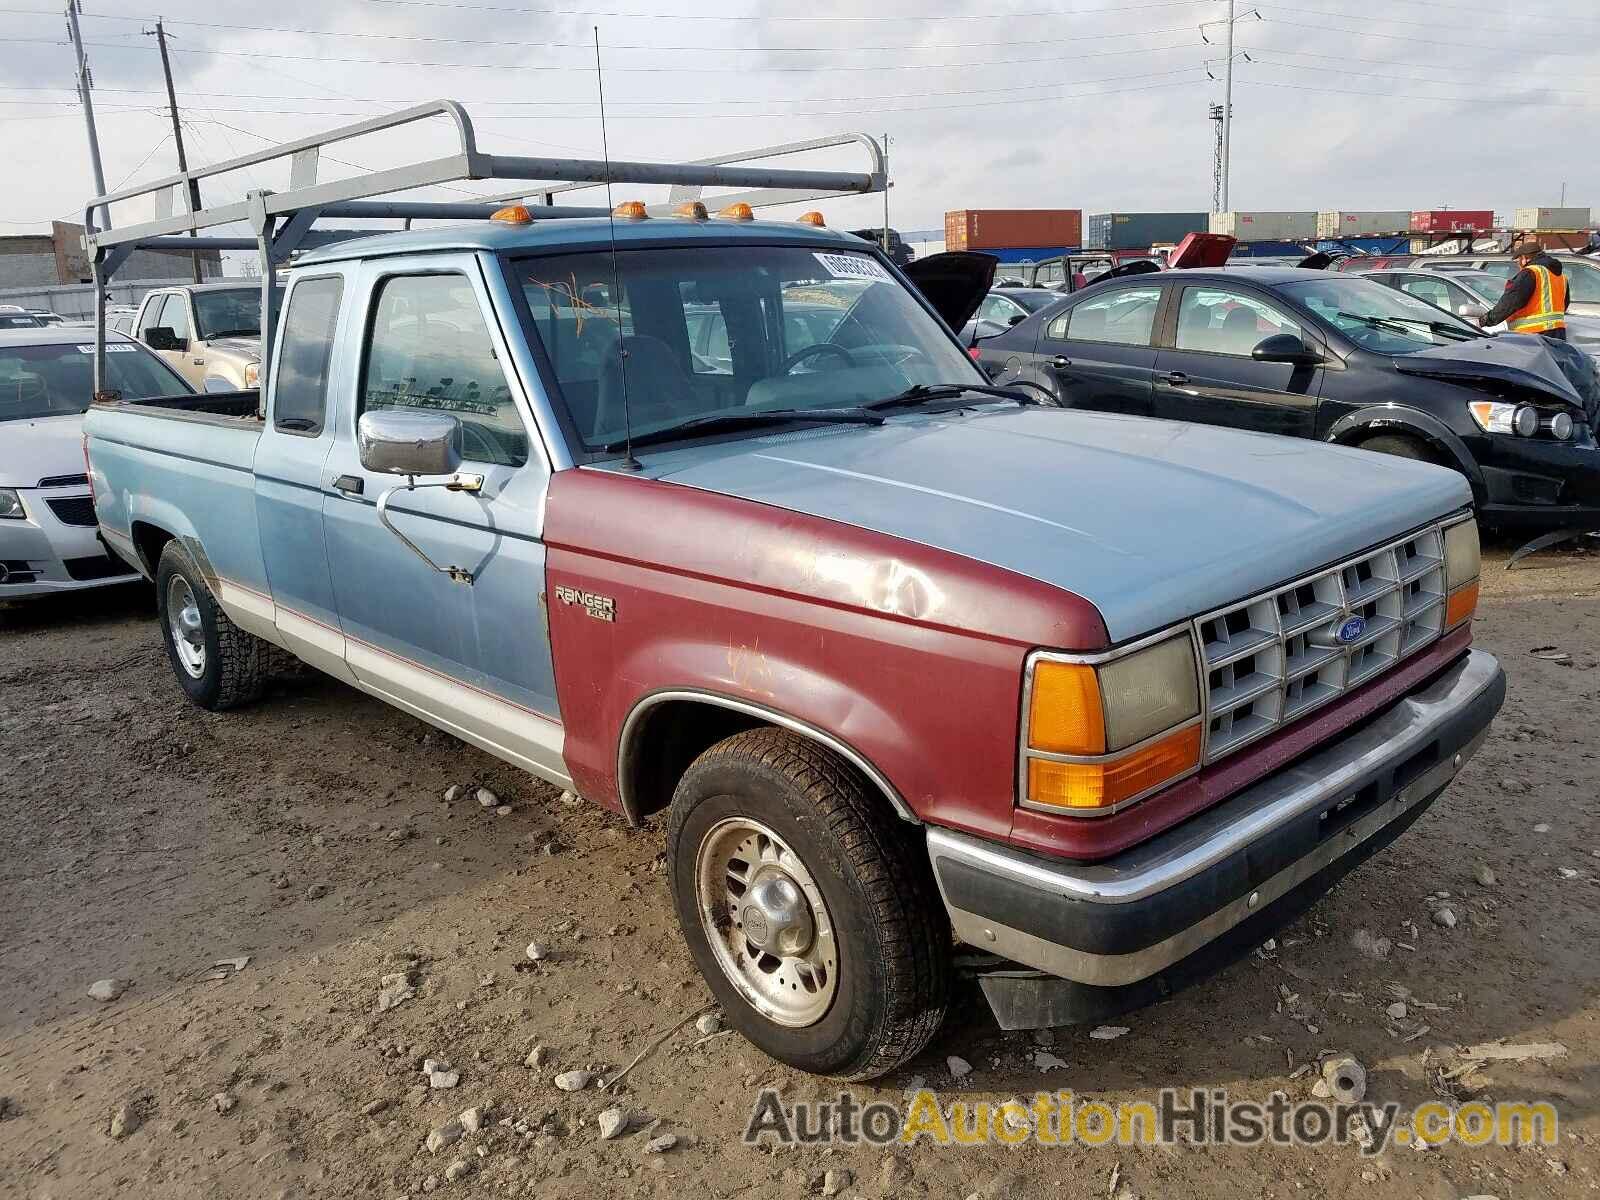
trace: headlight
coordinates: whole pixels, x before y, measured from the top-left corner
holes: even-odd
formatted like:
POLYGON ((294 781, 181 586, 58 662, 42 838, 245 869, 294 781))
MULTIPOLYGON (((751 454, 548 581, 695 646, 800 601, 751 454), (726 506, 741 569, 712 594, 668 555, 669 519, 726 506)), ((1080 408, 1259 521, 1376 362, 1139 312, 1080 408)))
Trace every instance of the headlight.
POLYGON ((1486 432, 1531 437, 1535 436, 1543 430, 1562 441, 1571 436, 1572 420, 1568 414, 1560 413, 1547 417, 1532 405, 1490 401, 1475 401, 1468 404, 1469 411, 1475 423, 1486 432))
POLYGON ((19 493, 14 489, 0 488, 0 519, 26 519, 26 514, 19 493))
POLYGON ((1470 518, 1445 528, 1444 537, 1447 599, 1445 629, 1454 628, 1470 618, 1475 610, 1479 592, 1480 558, 1479 532, 1475 520, 1470 518))
POLYGON ((1023 753, 1022 802, 1031 806, 1083 815, 1100 815, 1139 798, 1195 770, 1201 757, 1200 699, 1194 646, 1190 635, 1184 632, 1124 656, 1100 663, 1087 663, 1041 653, 1030 661, 1026 686, 1027 706, 1023 753))
POLYGON ((258 387, 260 369, 260 363, 250 363, 245 366, 243 373, 244 386, 246 390, 258 387))

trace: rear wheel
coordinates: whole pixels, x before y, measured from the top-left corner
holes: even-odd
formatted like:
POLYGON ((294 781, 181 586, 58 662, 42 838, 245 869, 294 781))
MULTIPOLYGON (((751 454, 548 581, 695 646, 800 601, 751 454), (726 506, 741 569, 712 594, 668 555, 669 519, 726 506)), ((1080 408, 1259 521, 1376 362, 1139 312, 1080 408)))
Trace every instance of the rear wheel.
POLYGON ((239 629, 220 608, 187 550, 174 539, 163 548, 156 573, 157 611, 170 662, 180 686, 196 705, 220 712, 258 699, 275 658, 271 645, 239 629))
POLYGON ((668 860, 678 916, 691 952, 731 1025, 768 1055, 805 1071, 854 1079, 872 1078, 891 1071, 921 1050, 939 1028, 948 1002, 950 936, 929 866, 897 819, 849 763, 825 748, 784 730, 760 728, 735 735, 711 748, 691 765, 674 792, 668 831, 668 860))

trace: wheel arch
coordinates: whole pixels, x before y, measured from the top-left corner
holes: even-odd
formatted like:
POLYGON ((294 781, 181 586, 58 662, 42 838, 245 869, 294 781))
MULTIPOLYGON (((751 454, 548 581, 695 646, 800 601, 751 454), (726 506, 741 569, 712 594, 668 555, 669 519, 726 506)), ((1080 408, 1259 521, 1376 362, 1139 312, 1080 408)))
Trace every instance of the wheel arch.
POLYGON ((623 722, 617 753, 617 789, 620 806, 631 824, 638 825, 644 817, 669 805, 675 785, 691 762, 712 745, 739 731, 764 725, 783 729, 832 750, 861 772, 870 787, 879 793, 902 820, 914 824, 922 823, 887 777, 864 755, 843 740, 789 714, 743 699, 696 689, 662 689, 638 699, 623 722))
POLYGON ((1329 430, 1326 440, 1339 445, 1356 446, 1373 437, 1388 434, 1414 437, 1439 456, 1443 463, 1455 469, 1467 478, 1475 493, 1481 496, 1483 485, 1482 475, 1471 453, 1461 438, 1438 419, 1422 411, 1395 405, 1383 405, 1364 408, 1344 415, 1329 430))

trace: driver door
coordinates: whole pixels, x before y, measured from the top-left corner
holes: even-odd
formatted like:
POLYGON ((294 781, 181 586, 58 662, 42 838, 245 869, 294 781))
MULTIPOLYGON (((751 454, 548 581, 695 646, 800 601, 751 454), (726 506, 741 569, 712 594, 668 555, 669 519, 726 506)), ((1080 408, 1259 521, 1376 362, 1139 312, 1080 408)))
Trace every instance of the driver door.
POLYGON ((1255 361, 1250 355, 1255 346, 1269 336, 1291 333, 1317 348, 1303 326, 1265 296, 1253 290, 1226 285, 1184 285, 1177 300, 1175 324, 1165 334, 1154 367, 1154 415, 1165 418, 1292 436, 1313 437, 1323 367, 1255 361))
POLYGON ((440 255, 416 259, 373 259, 362 263, 353 285, 356 295, 348 316, 351 329, 362 330, 359 352, 345 356, 338 380, 337 433, 323 470, 323 512, 327 554, 348 667, 362 687, 546 778, 564 778, 561 735, 544 603, 545 567, 541 519, 550 472, 523 391, 474 255, 440 255), (483 476, 482 491, 404 490, 404 479, 364 468, 354 436, 361 412, 386 406, 448 413, 461 423, 461 471, 483 476), (389 518, 438 565, 464 568, 472 582, 457 582, 426 564, 382 524, 376 502, 397 486, 388 503, 389 518))

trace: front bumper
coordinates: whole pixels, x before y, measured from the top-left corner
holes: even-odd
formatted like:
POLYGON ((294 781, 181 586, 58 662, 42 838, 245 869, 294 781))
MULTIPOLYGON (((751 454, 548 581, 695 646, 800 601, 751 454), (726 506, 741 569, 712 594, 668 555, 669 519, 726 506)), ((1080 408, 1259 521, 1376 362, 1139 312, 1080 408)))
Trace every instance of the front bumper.
POLYGON ((1112 859, 1086 865, 1032 855, 939 828, 926 836, 933 868, 956 934, 963 942, 1030 968, 986 975, 981 982, 1004 1028, 1042 1027, 1096 1019, 1152 1003, 1248 951, 1302 912, 1350 870, 1403 832, 1445 788, 1481 743, 1505 696, 1505 676, 1493 656, 1472 650, 1433 679, 1338 740, 1200 815, 1112 859))
POLYGON ((20 489, 26 518, 0 520, 0 600, 38 596, 126 582, 139 578, 126 564, 109 555, 97 536, 97 525, 72 523, 92 518, 86 491, 81 486, 53 489, 20 489))
POLYGON ((1600 528, 1600 448, 1587 433, 1581 441, 1557 442, 1547 439, 1493 438, 1491 451, 1479 457, 1484 494, 1478 508, 1480 519, 1500 525, 1536 525, 1545 527, 1600 528))

